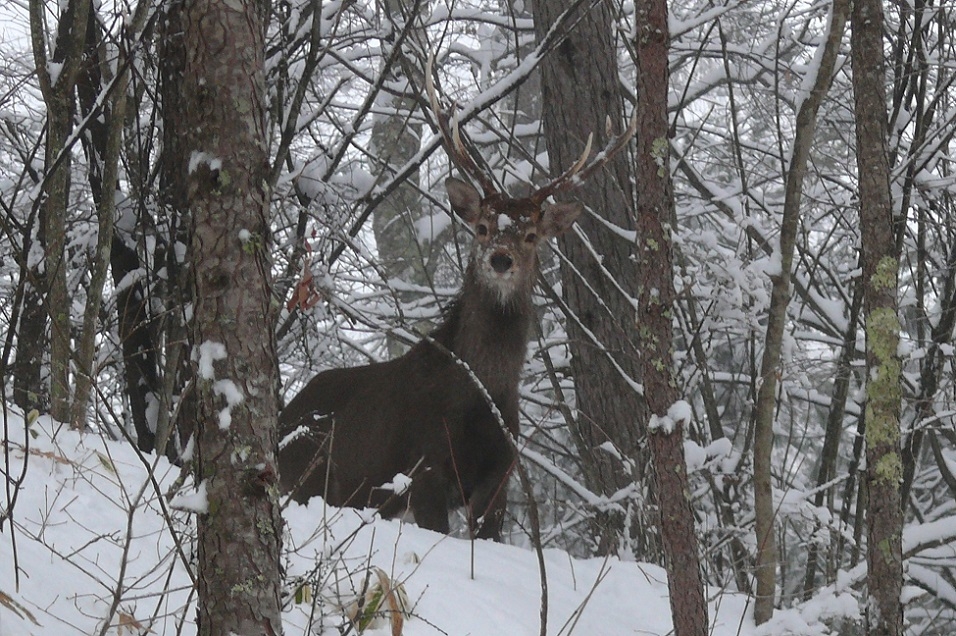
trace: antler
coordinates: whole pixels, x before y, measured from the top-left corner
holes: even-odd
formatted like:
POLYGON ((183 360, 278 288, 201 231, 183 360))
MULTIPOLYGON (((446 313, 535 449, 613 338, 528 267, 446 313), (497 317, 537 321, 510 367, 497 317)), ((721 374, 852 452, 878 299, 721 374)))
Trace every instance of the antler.
MULTIPOLYGON (((576 189, 582 185, 592 174, 602 167, 615 155, 626 146, 637 130, 638 122, 636 112, 628 126, 620 135, 610 138, 603 150, 597 154, 591 162, 587 163, 593 139, 593 132, 589 136, 583 152, 579 159, 567 170, 549 183, 532 193, 529 198, 539 205, 554 193, 576 189)), ((609 137, 611 133, 611 119, 607 116, 606 123, 606 133, 609 137)))
POLYGON ((433 73, 434 53, 428 57, 425 73, 426 91, 446 148, 450 156, 462 171, 480 184, 486 197, 498 194, 498 190, 491 178, 483 172, 463 142, 458 123, 457 111, 453 116, 450 129, 447 115, 442 112, 434 86, 433 73))
MULTIPOLYGON (((610 139, 604 148, 588 163, 594 133, 589 135, 586 145, 579 159, 562 174, 531 194, 529 199, 538 206, 554 193, 572 190, 580 186, 595 172, 602 167, 626 145, 634 135, 638 125, 636 112, 627 128, 618 135, 611 138, 611 121, 609 116, 606 121, 606 134, 610 139)), ((434 53, 427 60, 425 73, 426 91, 447 151, 460 170, 480 184, 486 197, 500 194, 493 180, 483 172, 463 142, 456 112, 453 116, 450 128, 447 115, 442 112, 435 89, 433 75, 434 53)))

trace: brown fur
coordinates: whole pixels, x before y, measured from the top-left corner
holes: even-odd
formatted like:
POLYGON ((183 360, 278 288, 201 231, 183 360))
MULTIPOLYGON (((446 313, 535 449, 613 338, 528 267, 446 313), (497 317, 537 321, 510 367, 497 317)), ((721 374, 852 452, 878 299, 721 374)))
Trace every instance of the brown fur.
POLYGON ((538 242, 565 231, 581 212, 577 204, 561 204, 543 209, 527 199, 500 198, 482 201, 474 187, 452 178, 446 183, 454 211, 475 229, 475 241, 461 292, 447 312, 441 325, 404 355, 391 361, 352 368, 328 370, 315 376, 280 414, 280 431, 284 437, 299 429, 299 434, 281 448, 279 458, 281 485, 299 502, 321 494, 334 506, 379 507, 384 516, 394 516, 408 506, 421 527, 448 533, 448 509, 466 505, 471 526, 479 537, 500 540, 507 478, 515 460, 513 446, 487 401, 486 390, 511 436, 518 436, 518 384, 534 309, 531 298, 538 242), (400 498, 377 487, 391 480, 399 472, 413 477, 409 492, 400 498))

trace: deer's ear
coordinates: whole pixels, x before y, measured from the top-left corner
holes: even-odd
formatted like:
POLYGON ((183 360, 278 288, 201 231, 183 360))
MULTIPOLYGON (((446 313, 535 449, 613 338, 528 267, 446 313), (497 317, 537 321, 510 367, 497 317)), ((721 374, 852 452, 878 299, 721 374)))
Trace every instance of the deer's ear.
POLYGON ((445 185, 453 211, 463 220, 472 225, 476 222, 480 215, 481 194, 470 184, 456 178, 452 177, 445 180, 445 185))
POLYGON ((557 236, 564 233, 575 222, 582 212, 583 208, 582 204, 576 202, 564 203, 558 203, 543 207, 541 220, 539 224, 539 231, 547 238, 557 236))

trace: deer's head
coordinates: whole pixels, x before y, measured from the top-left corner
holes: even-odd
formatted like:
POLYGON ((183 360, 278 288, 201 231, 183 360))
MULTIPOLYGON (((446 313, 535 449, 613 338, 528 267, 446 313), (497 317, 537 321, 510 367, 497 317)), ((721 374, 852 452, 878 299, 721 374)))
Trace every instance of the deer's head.
POLYGON ((627 129, 612 137, 608 118, 607 128, 608 144, 589 162, 593 134, 589 136, 581 157, 566 171, 526 197, 514 198, 499 191, 492 178, 481 169, 463 141, 456 116, 451 119, 441 108, 435 89, 432 70, 434 60, 430 57, 426 69, 425 78, 428 97, 447 152, 459 169, 481 187, 481 191, 469 183, 455 178, 446 179, 445 185, 453 211, 473 229, 475 235, 471 264, 480 282, 496 290, 502 301, 520 290, 530 291, 536 266, 537 248, 540 243, 565 232, 581 214, 584 206, 575 202, 546 203, 553 194, 574 190, 582 184, 626 145, 636 130, 637 118, 633 118, 627 129))
POLYGON ((530 198, 512 198, 498 193, 484 198, 470 183, 454 178, 447 178, 445 185, 452 208, 457 215, 471 227, 474 233, 471 261, 479 281, 495 290, 503 299, 522 289, 530 289, 536 267, 538 244, 559 235, 568 229, 580 215, 582 208, 580 203, 535 204, 530 198))

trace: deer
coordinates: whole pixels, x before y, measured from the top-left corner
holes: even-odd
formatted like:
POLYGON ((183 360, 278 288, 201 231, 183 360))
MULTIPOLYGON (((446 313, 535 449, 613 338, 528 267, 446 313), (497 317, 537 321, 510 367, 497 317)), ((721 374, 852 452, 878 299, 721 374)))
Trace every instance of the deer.
POLYGON ((375 507, 387 519, 411 512, 418 527, 449 534, 449 512, 464 506, 471 536, 500 541, 507 499, 506 485, 517 459, 519 424, 519 383, 535 315, 532 294, 537 271, 539 245, 568 231, 584 209, 578 202, 546 203, 551 195, 575 189, 625 146, 636 130, 636 117, 620 135, 610 135, 606 148, 588 163, 593 136, 589 136, 581 157, 563 173, 526 197, 513 198, 499 190, 491 176, 482 170, 463 140, 456 115, 452 118, 440 107, 429 62, 426 68, 426 91, 441 139, 452 162, 482 189, 452 176, 444 183, 451 209, 474 233, 461 288, 434 330, 398 358, 362 366, 326 370, 313 377, 280 413, 279 486, 300 504, 320 495, 332 506, 375 507), (411 484, 395 477, 399 475, 411 477, 411 484))

